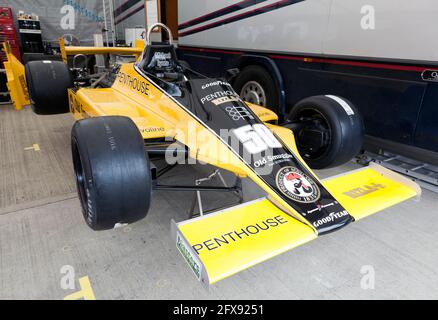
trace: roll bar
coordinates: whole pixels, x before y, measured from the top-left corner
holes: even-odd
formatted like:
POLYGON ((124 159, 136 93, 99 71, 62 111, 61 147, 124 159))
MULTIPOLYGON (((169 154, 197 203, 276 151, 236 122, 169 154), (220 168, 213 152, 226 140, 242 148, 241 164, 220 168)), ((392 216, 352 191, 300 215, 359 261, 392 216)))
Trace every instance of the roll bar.
POLYGON ((151 33, 155 28, 160 27, 164 29, 168 34, 169 38, 169 44, 173 44, 173 38, 171 30, 165 25, 162 23, 154 23, 149 29, 147 35, 146 41, 146 45, 151 45, 151 33))

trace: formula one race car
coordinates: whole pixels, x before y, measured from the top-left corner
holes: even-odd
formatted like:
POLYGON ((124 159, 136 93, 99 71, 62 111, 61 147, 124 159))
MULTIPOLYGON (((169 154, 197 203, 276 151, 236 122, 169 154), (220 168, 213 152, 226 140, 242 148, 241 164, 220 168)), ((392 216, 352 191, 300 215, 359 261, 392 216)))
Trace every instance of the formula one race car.
MULTIPOLYGON (((72 128, 71 145, 79 196, 87 225, 96 230, 109 229, 121 224, 132 223, 145 217, 149 209, 153 190, 206 191, 238 191, 240 186, 220 187, 195 185, 177 186, 161 185, 158 180, 161 174, 174 166, 194 159, 233 173, 240 178, 249 178, 265 192, 266 197, 216 212, 178 223, 172 221, 172 232, 178 249, 199 280, 206 284, 212 284, 222 279, 325 234, 342 228, 353 222, 420 194, 421 190, 415 183, 376 164, 321 181, 311 169, 336 166, 350 160, 361 148, 363 129, 362 120, 355 107, 345 99, 331 95, 311 97, 300 102, 293 108, 289 121, 280 126, 276 115, 268 109, 242 101, 230 84, 236 71, 230 73, 230 79, 211 79, 191 70, 187 63, 177 60, 174 45, 170 42, 159 44, 148 43, 144 48, 112 48, 66 47, 61 44, 64 61, 32 61, 24 68, 33 109, 38 115, 72 112, 77 121, 72 128), (137 55, 137 62, 120 64, 98 74, 92 74, 85 69, 69 68, 66 63, 69 55, 106 53, 137 55), (157 156, 166 159, 168 166, 159 171, 151 160, 157 156)), ((18 69, 9 66, 9 85, 24 102, 26 87, 18 69)))

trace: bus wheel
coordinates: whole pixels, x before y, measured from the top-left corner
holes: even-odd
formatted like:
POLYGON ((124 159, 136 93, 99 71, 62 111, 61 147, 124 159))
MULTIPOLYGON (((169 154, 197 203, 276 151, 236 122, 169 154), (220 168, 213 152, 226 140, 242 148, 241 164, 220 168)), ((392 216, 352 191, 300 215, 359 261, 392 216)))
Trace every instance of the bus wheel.
POLYGON ((268 108, 278 113, 278 106, 279 102, 278 97, 278 91, 275 85, 275 81, 265 68, 257 65, 250 65, 252 66, 245 67, 237 77, 234 83, 234 87, 236 91, 244 101, 245 101, 268 108))

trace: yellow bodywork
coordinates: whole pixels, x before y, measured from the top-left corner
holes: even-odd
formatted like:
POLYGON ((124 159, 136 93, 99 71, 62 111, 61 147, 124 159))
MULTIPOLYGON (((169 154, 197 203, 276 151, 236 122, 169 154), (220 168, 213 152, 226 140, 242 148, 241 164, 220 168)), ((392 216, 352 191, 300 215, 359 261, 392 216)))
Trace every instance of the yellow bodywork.
MULTIPOLYGON (((140 92, 133 92, 122 80, 127 76, 119 76, 112 89, 92 90, 80 89, 77 94, 81 101, 98 105, 93 108, 81 107, 87 114, 100 115, 127 115, 133 119, 146 139, 153 137, 144 128, 157 127, 163 128, 163 136, 170 136, 189 148, 190 156, 199 160, 230 171, 242 177, 250 178, 267 193, 268 198, 244 204, 202 217, 177 224, 173 222, 173 232, 179 249, 191 266, 197 264, 199 279, 209 285, 316 238, 317 234, 315 228, 266 185, 256 174, 209 131, 182 108, 178 106, 152 84, 146 85, 148 92, 147 98, 140 92), (191 129, 197 139, 189 139, 191 129), (214 145, 215 152, 209 152, 214 145), (263 223, 272 224, 269 228, 263 223), (202 244, 202 250, 197 250, 202 244)), ((418 195, 422 192, 415 183, 378 165, 372 165, 356 171, 321 181, 328 190, 345 208, 356 221, 418 195)), ((247 104, 251 108, 282 141, 310 172, 312 171, 300 156, 291 130, 271 124, 279 119, 272 111, 255 105, 247 104)), ((144 81, 130 65, 125 65, 119 72, 139 81, 144 81)))
POLYGON ((281 210, 267 199, 260 199, 216 213, 211 214, 204 217, 187 221, 174 226, 178 233, 184 237, 188 249, 193 249, 200 259, 199 268, 203 269, 204 277, 200 277, 201 281, 209 285, 221 280, 277 255, 285 252, 316 238, 316 234, 311 227, 295 219, 281 210))
MULTIPOLYGON (((316 238, 317 234, 316 228, 289 205, 280 195, 275 192, 235 153, 213 132, 198 121, 194 115, 171 99, 153 83, 137 72, 134 64, 122 64, 112 88, 73 88, 68 90, 70 109, 76 120, 90 117, 111 116, 126 116, 134 121, 145 140, 163 138, 171 142, 176 141, 188 148, 190 157, 202 162, 230 171, 241 177, 249 178, 266 192, 267 197, 202 217, 172 225, 172 232, 176 240, 177 247, 199 279, 206 284, 211 284, 231 275, 316 238)), ((325 180, 321 182, 354 219, 358 220, 398 203, 419 195, 421 191, 415 183, 378 165, 372 165, 365 168, 325 180)), ((300 156, 291 130, 276 125, 278 119, 277 115, 268 109, 247 103, 252 110, 275 134, 301 163, 312 172, 300 156)), ((68 55, 76 54, 125 53, 140 57, 143 47, 129 48, 84 48, 66 47, 61 43, 62 56, 66 62, 68 55)), ((17 67, 8 84, 16 94, 23 96, 17 105, 29 104, 27 93, 19 79, 25 72, 17 67)))
MULTIPOLYGON (((173 101, 153 84, 140 75, 135 69, 133 64, 123 64, 112 88, 96 89, 82 88, 76 91, 69 90, 70 109, 77 120, 87 117, 122 115, 131 118, 136 124, 145 140, 159 137, 177 141, 188 147, 190 157, 197 160, 232 172, 241 177, 248 177, 269 194, 269 199, 281 208, 285 208, 290 215, 307 224, 305 219, 288 205, 284 199, 276 193, 247 165, 209 130, 173 101)), ((268 124, 271 129, 283 140, 286 145, 294 154, 298 155, 292 131, 276 125, 268 124)), ((268 109, 251 104, 247 104, 263 121, 276 122, 278 119, 277 115, 268 109)))
POLYGON ((62 38, 59 39, 60 46, 61 56, 64 63, 67 63, 69 55, 86 54, 84 55, 91 54, 93 55, 98 54, 102 54, 129 55, 134 56, 138 59, 141 55, 143 51, 144 47, 144 41, 138 40, 137 39, 135 47, 131 48, 132 47, 86 47, 82 46, 78 47, 72 46, 65 46, 65 40, 62 38))
POLYGON ((4 63, 7 79, 7 86, 11 99, 16 110, 21 110, 25 105, 30 105, 30 101, 26 81, 25 72, 25 68, 17 58, 12 54, 10 46, 8 42, 3 43, 3 49, 6 55, 6 60, 4 63))
POLYGON ((417 184, 410 180, 402 176, 372 162, 368 167, 357 170, 341 176, 326 179, 323 183, 333 196, 337 199, 356 221, 364 218, 385 209, 411 198, 417 197, 421 194, 421 190, 417 184))
MULTIPOLYGON (((195 263, 199 269, 199 280, 207 285, 212 284, 245 269, 317 238, 316 234, 310 226, 297 220, 280 209, 267 199, 264 198, 202 217, 182 222, 178 224, 173 222, 173 231, 180 244, 178 248, 186 259, 184 252, 192 250, 192 255, 197 255, 200 259, 193 261, 187 261, 189 265, 195 263)), ((419 195, 421 191, 415 183, 373 163, 371 166, 322 181, 323 184, 357 221, 358 220, 401 202, 419 195)))
MULTIPOLYGON (((189 148, 190 156, 195 159, 233 172, 243 177, 249 176, 257 177, 235 154, 231 152, 227 146, 221 143, 213 133, 207 129, 182 108, 178 107, 171 99, 154 85, 137 73, 133 64, 123 64, 114 83, 111 88, 95 89, 82 88, 78 90, 69 90, 70 108, 76 120, 88 117, 118 115, 129 117, 135 122, 145 140, 155 138, 167 138, 170 142, 173 138, 189 148), (139 90, 133 89, 132 85, 139 90)), ((264 121, 275 122, 279 119, 276 114, 268 109, 259 106, 248 104, 251 108, 264 121)))

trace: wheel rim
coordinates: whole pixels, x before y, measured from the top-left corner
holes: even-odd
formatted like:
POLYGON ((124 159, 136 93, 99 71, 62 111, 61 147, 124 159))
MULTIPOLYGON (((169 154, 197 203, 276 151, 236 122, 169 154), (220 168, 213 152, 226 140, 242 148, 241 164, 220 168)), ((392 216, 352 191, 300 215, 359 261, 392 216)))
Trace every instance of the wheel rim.
POLYGON ((240 95, 243 100, 252 103, 262 106, 266 106, 266 96, 265 91, 261 85, 258 82, 254 81, 248 81, 242 88, 240 95))
POLYGON ((297 145, 303 158, 310 160, 316 160, 327 154, 332 138, 330 125, 326 118, 317 110, 308 108, 310 109, 305 109, 300 112, 293 118, 303 123, 303 124, 297 134, 297 145), (309 144, 309 133, 320 135, 317 140, 320 140, 320 144, 309 144))

